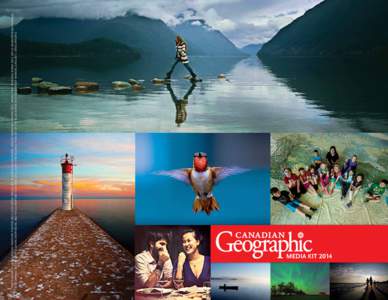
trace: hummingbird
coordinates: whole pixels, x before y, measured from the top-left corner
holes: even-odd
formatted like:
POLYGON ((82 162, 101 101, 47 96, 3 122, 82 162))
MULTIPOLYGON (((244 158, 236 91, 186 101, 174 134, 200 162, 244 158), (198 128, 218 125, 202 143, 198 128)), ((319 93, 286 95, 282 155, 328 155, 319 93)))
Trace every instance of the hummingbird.
POLYGON ((192 168, 186 168, 156 172, 155 175, 161 175, 168 176, 183 182, 191 186, 195 194, 195 198, 193 204, 193 211, 196 212, 204 211, 208 216, 214 210, 218 210, 221 208, 213 194, 213 189, 219 182, 227 177, 243 173, 248 171, 248 169, 237 167, 210 167, 208 164, 208 155, 204 152, 196 152, 193 156, 193 163, 192 168))

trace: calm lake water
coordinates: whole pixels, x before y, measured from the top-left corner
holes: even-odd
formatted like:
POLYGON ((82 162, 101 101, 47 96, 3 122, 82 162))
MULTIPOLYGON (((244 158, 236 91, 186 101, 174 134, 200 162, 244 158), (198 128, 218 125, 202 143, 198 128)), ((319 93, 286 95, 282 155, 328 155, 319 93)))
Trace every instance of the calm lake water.
POLYGON ((366 286, 366 283, 330 283, 330 293, 333 298, 340 300, 366 299, 372 299, 376 300, 383 299, 388 299, 388 284, 385 280, 381 282, 375 283, 373 289, 366 286))
MULTIPOLYGON (((388 110, 385 104, 388 94, 388 73, 382 64, 349 60, 297 59, 260 60, 255 57, 241 58, 191 57, 191 65, 204 81, 193 86, 184 77, 187 71, 181 66, 177 66, 170 89, 163 85, 154 85, 149 81, 155 77, 163 77, 173 61, 148 57, 130 64, 116 64, 113 58, 110 62, 91 62, 79 63, 48 61, 21 64, 18 71, 19 86, 31 85, 31 77, 36 76, 65 85, 73 85, 77 79, 99 82, 101 91, 91 94, 76 94, 60 96, 37 95, 35 91, 32 95, 18 95, 18 130, 23 131, 151 131, 241 132, 254 131, 260 132, 303 131, 388 131, 388 110), (129 89, 113 90, 110 82, 118 80, 126 81, 130 78, 144 80, 144 90, 136 92, 129 89), (227 81, 216 77, 221 73, 226 74, 227 81), (179 101, 186 95, 188 101, 179 101)), ((9 129, 10 107, 9 102, 10 94, 7 73, 4 69, 0 75, 0 130, 9 129)))
POLYGON ((241 299, 248 300, 270 300, 270 287, 253 281, 245 280, 217 280, 212 280, 212 285, 211 296, 212 300, 237 300, 241 299), (238 285, 240 289, 236 290, 229 290, 225 291, 219 288, 219 286, 223 286, 225 284, 228 286, 233 286, 238 285))
MULTIPOLYGON (((114 238, 133 253, 134 246, 133 241, 134 207, 134 199, 76 199, 75 206, 91 218, 114 238)), ((53 199, 47 199, 43 200, 19 200, 17 203, 18 212, 17 216, 18 228, 18 242, 23 241, 44 219, 50 215, 52 211, 61 206, 61 201, 53 199)), ((10 227, 11 203, 7 200, 0 200, 0 258, 7 254, 10 249, 10 227)))

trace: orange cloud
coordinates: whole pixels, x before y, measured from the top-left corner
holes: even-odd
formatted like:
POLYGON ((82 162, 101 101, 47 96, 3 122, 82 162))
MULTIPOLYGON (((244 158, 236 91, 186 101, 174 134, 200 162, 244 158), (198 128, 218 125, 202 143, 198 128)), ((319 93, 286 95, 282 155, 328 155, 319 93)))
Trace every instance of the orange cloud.
MULTIPOLYGON (((135 191, 133 182, 116 180, 85 179, 78 179, 74 183, 73 187, 74 197, 84 198, 85 197, 95 197, 97 198, 102 197, 106 198, 129 197, 134 197, 135 191)), ((36 180, 30 183, 17 185, 17 195, 23 197, 29 196, 40 197, 38 196, 47 197, 61 197, 61 182, 56 180, 36 180)), ((8 195, 11 189, 11 186, 2 184, 4 185, 0 185, 0 195, 8 195)))

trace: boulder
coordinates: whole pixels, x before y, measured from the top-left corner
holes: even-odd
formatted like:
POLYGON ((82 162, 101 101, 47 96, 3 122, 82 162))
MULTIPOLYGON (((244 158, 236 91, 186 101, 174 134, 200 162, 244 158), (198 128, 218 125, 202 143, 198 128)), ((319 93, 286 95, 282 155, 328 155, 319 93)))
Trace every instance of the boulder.
POLYGON ((202 82, 202 79, 197 77, 188 76, 188 78, 186 75, 185 79, 187 79, 191 81, 192 82, 202 82))
POLYGON ((90 91, 87 86, 77 85, 79 86, 75 86, 74 88, 76 92, 83 93, 94 92, 96 91, 90 91))
POLYGON ((56 83, 45 81, 43 81, 37 84, 37 89, 38 93, 48 93, 48 90, 49 88, 58 86, 60 86, 56 83))
POLYGON ((129 79, 128 82, 130 85, 141 84, 138 80, 133 79, 129 79))
POLYGON ((130 87, 131 85, 130 83, 123 81, 114 81, 112 82, 112 86, 113 88, 117 88, 121 89, 130 87))
POLYGON ((31 83, 32 81, 33 85, 35 83, 39 83, 43 81, 43 79, 39 77, 32 77, 31 83))
POLYGON ((72 88, 68 86, 53 86, 55 87, 50 87, 48 90, 48 94, 51 95, 62 95, 71 94, 72 92, 72 88))
POLYGON ((158 78, 154 78, 153 80, 152 78, 152 83, 155 84, 166 84, 164 83, 171 81, 169 80, 162 79, 158 78))
POLYGON ((32 92, 32 88, 28 86, 24 86, 26 87, 18 87, 17 90, 17 94, 22 94, 26 95, 27 94, 31 94, 32 92))
POLYGON ((139 84, 133 84, 132 87, 133 90, 138 91, 143 89, 143 86, 139 84))
POLYGON ((82 91, 95 91, 99 90, 99 84, 96 82, 78 81, 77 81, 74 86, 77 91, 79 90, 82 91))

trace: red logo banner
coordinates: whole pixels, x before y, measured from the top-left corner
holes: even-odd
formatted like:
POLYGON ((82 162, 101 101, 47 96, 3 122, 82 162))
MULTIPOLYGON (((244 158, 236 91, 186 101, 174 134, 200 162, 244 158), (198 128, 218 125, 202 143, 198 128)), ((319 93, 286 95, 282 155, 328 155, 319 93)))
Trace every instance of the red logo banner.
POLYGON ((293 225, 249 226, 236 226, 219 225, 211 227, 211 252, 212 262, 332 262, 388 262, 388 253, 385 245, 388 235, 388 226, 342 225, 297 226, 293 225))

